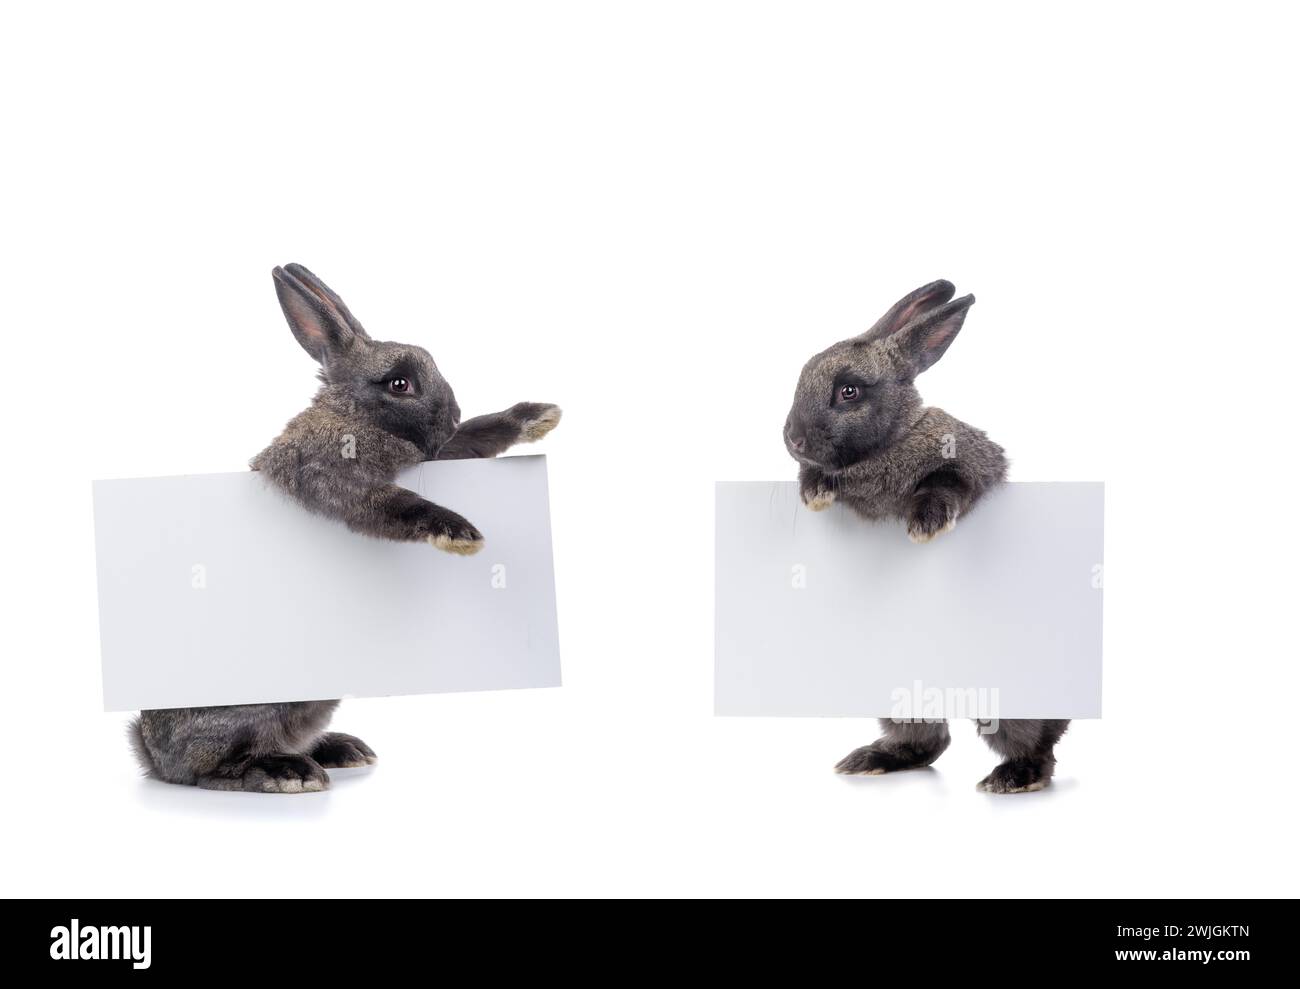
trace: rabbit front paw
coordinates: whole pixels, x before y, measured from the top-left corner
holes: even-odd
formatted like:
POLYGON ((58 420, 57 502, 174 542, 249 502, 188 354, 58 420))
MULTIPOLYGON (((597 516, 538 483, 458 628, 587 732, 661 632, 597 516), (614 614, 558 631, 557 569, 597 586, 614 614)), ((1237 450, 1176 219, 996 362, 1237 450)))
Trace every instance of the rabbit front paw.
POLYGON ((483 535, 467 520, 451 511, 441 511, 434 514, 427 524, 427 534, 424 538, 435 548, 458 555, 473 555, 483 547, 483 535))
POLYGON ((562 411, 557 405, 541 403, 519 403, 510 410, 512 414, 520 424, 521 437, 526 443, 539 440, 548 434, 561 421, 562 411))
POLYGON ((799 473, 799 489, 802 502, 812 511, 822 511, 830 507, 836 500, 836 493, 833 478, 814 468, 802 466, 799 473))
POLYGON ((818 487, 801 491, 801 497, 806 507, 813 511, 824 511, 834 504, 836 496, 833 490, 818 487))
POLYGON ((915 543, 925 543, 953 529, 957 520, 956 508, 947 500, 938 496, 927 494, 920 497, 913 505, 907 523, 907 531, 910 539, 915 543))

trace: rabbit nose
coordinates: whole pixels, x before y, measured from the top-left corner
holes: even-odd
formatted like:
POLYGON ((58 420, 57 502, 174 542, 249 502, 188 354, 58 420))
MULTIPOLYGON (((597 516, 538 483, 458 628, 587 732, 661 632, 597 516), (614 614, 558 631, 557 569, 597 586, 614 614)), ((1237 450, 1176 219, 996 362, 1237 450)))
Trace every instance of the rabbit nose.
POLYGON ((785 427, 785 437, 791 448, 795 453, 803 453, 805 449, 807 440, 807 426, 796 413, 792 412, 787 419, 785 427))

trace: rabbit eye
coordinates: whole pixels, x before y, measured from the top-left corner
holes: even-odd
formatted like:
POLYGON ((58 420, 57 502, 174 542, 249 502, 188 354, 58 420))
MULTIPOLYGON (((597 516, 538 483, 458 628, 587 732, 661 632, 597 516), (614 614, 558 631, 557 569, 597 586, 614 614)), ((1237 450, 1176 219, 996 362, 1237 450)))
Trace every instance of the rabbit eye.
POLYGON ((846 384, 839 389, 839 396, 842 401, 855 401, 859 396, 860 390, 856 385, 846 384))
POLYGON ((409 393, 411 389, 410 383, 406 378, 397 377, 389 381, 389 387, 392 392, 400 394, 404 394, 409 393))

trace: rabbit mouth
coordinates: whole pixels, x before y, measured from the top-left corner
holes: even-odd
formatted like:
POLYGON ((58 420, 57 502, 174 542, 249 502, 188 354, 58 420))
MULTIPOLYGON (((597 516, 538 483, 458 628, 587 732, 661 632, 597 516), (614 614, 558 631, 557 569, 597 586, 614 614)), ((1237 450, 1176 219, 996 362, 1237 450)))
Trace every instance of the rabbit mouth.
POLYGON ((790 456, 802 465, 818 469, 824 473, 834 473, 842 468, 838 466, 826 463, 810 455, 805 451, 801 452, 795 449, 787 438, 785 445, 790 456))
POLYGON ((789 455, 798 462, 811 466, 817 466, 815 462, 809 458, 806 454, 797 450, 787 435, 784 439, 784 445, 789 455))

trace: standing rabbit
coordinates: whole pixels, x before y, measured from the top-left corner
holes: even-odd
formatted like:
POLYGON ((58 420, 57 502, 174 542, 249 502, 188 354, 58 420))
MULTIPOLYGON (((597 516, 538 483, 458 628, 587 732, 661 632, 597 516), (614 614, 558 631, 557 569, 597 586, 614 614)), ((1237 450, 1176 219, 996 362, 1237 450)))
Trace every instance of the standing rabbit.
MULTIPOLYGON (((799 480, 802 501, 817 512, 839 501, 867 520, 896 519, 903 521, 912 540, 922 544, 952 529, 986 492, 1004 481, 1008 465, 1003 450, 981 431, 936 408, 923 406, 913 379, 938 361, 960 330, 974 296, 953 299, 955 287, 940 279, 901 298, 868 332, 838 343, 813 357, 803 368, 783 435, 788 452, 800 463, 799 480)), ((1004 720, 984 738, 1004 760, 978 786, 985 791, 1005 794, 1041 789, 1050 781, 1055 763, 1053 749, 1070 722, 1063 720, 1004 720)), ((867 776, 930 765, 947 747, 951 739, 946 722, 883 720, 883 737, 847 755, 835 768, 841 773, 867 776)))
MULTIPOLYGON (((482 548, 483 536, 465 517, 392 483, 401 469, 426 460, 494 457, 517 442, 539 440, 560 421, 560 408, 549 404, 519 403, 508 410, 463 421, 452 391, 428 353, 420 347, 372 340, 336 294, 304 267, 294 264, 272 270, 278 298, 296 340, 320 365, 321 386, 309 407, 290 421, 280 436, 250 464, 309 510, 340 521, 361 534, 398 541, 423 542, 452 553, 471 554, 482 548)), ((329 786, 328 768, 360 766, 376 762, 374 751, 357 737, 324 731, 338 700, 143 711, 131 725, 131 739, 146 773, 165 781, 216 789, 290 793, 321 790, 329 786)))

